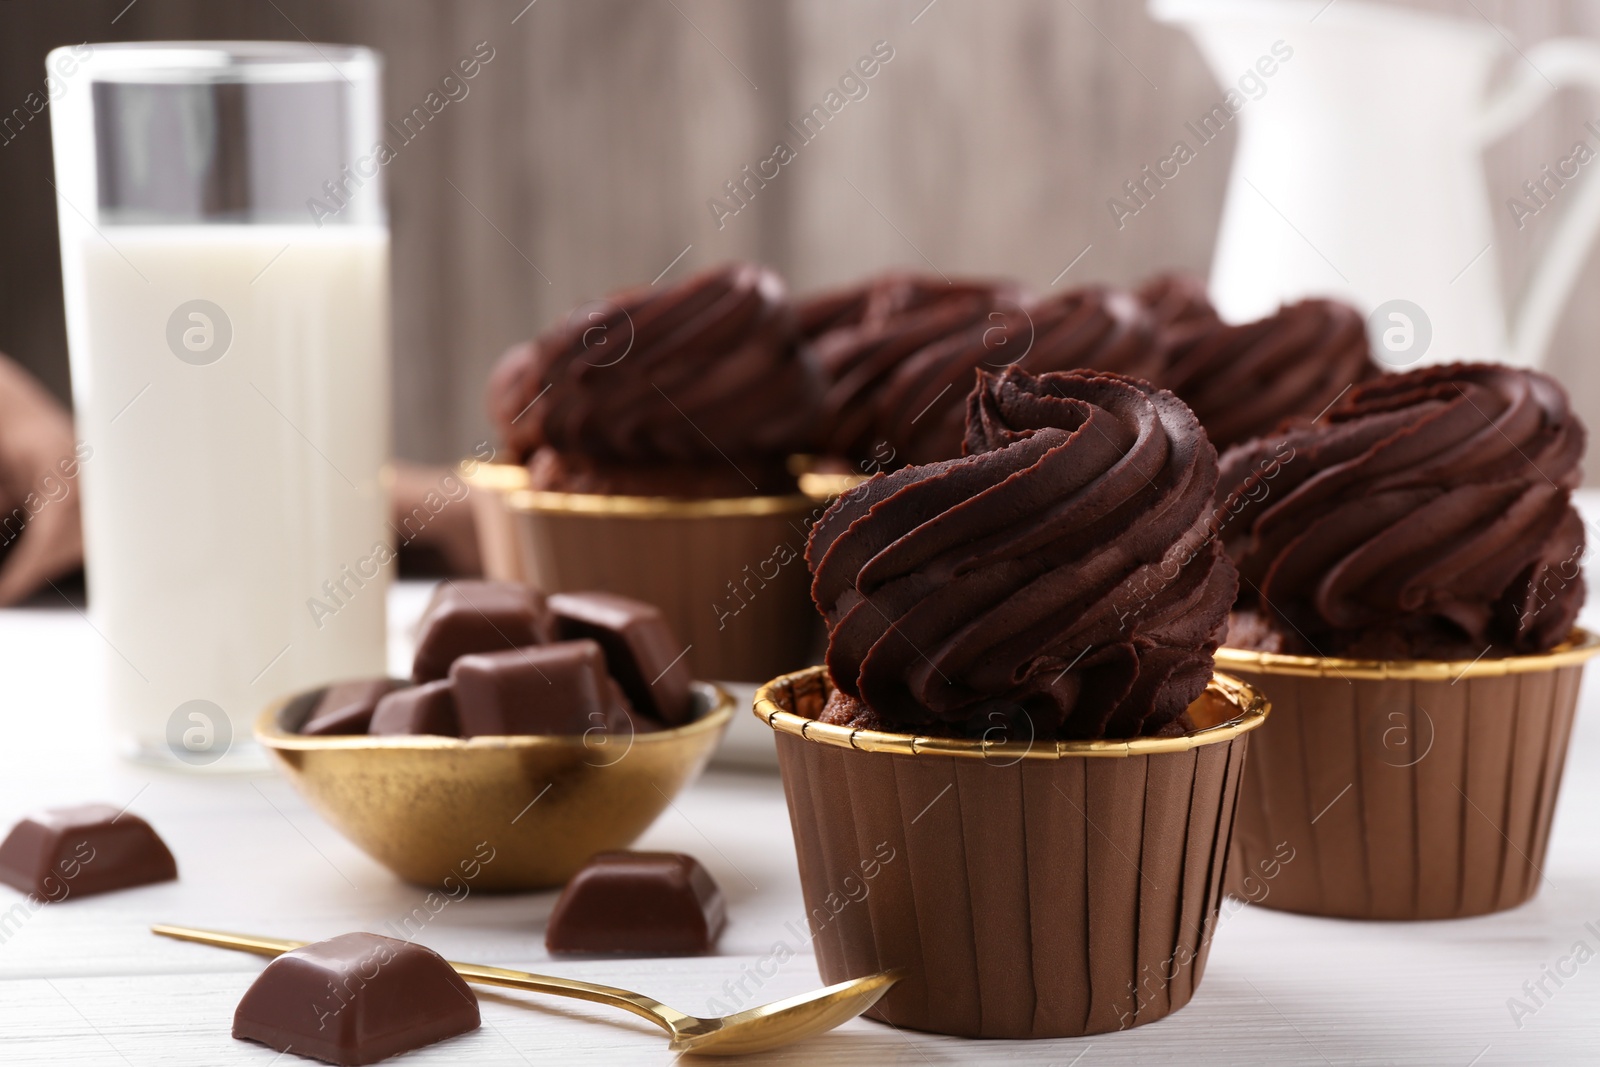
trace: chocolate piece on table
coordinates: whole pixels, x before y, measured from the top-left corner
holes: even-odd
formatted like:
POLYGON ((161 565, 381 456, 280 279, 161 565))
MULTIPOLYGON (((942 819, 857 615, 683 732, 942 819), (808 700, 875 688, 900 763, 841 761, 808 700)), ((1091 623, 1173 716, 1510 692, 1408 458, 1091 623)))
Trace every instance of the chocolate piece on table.
POLYGON ((596 729, 626 737, 630 732, 648 732, 656 727, 633 712, 621 690, 607 674, 602 649, 592 640, 577 640, 490 653, 463 656, 452 665, 450 676, 463 737, 537 734, 542 735, 582 735, 596 729))
POLYGON ((476 1029, 481 1024, 476 996, 443 958, 421 945, 368 933, 350 933, 303 946, 273 959, 242 997, 234 1017, 232 1037, 341 1065, 369 1064, 476 1029))
POLYGON ((339 683, 329 686, 304 721, 299 731, 303 735, 317 736, 363 734, 367 732, 375 709, 380 700, 397 687, 397 683, 388 679, 362 679, 339 683))
POLYGON ((460 726, 456 710, 452 682, 444 679, 398 690, 387 695, 380 701, 373 715, 369 731, 370 735, 426 735, 460 736, 460 726))
POLYGON ((691 674, 684 652, 659 609, 649 603, 609 593, 588 592, 555 594, 548 599, 559 636, 565 640, 589 638, 601 645, 609 673, 618 681, 636 711, 652 715, 670 725, 681 725, 692 717, 690 684, 691 674))
POLYGON ((644 955, 692 955, 711 950, 726 922, 726 904, 720 888, 697 859, 682 853, 614 851, 598 853, 570 880, 553 910, 546 931, 546 949, 553 953, 580 953, 644 955))
POLYGON ((413 680, 420 683, 446 678, 453 661, 465 654, 493 652, 543 643, 551 639, 551 622, 542 594, 527 585, 511 582, 449 580, 439 585, 418 623, 416 650, 413 665, 413 680))
POLYGON ((91 804, 38 811, 19 822, 0 845, 0 881, 46 901, 59 902, 65 899, 176 879, 178 870, 171 852, 147 822, 110 804, 91 804))

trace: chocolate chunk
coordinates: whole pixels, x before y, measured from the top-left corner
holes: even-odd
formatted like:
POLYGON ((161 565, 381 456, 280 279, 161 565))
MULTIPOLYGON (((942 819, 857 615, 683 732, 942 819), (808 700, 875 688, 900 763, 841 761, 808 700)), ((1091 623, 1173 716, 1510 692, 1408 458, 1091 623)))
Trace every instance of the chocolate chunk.
POLYGON ((476 1029, 481 1024, 476 996, 443 958, 421 945, 368 933, 350 933, 303 946, 273 959, 241 998, 234 1019, 232 1037, 340 1065, 368 1064, 476 1029))
POLYGON ((597 641, 603 650, 609 672, 617 679, 635 709, 673 726, 687 722, 692 714, 690 686, 691 674, 684 652, 659 609, 650 604, 607 592, 553 594, 548 603, 555 620, 558 635, 565 640, 585 638, 597 641))
POLYGON ((383 735, 427 734, 460 737, 460 727, 456 710, 452 683, 446 679, 398 690, 386 695, 379 703, 372 717, 369 733, 374 736, 383 735))
POLYGON ((177 879, 176 864, 171 852, 147 822, 110 804, 90 804, 36 812, 18 823, 0 846, 0 881, 45 901, 59 902, 65 899, 177 879))
POLYGON ((330 685, 305 720, 299 731, 302 735, 323 736, 367 733, 376 706, 383 697, 396 688, 398 683, 388 679, 363 679, 330 685))
POLYGON ((460 657, 450 671, 462 737, 531 734, 568 735, 598 731, 625 736, 631 732, 648 732, 657 728, 633 712, 624 695, 607 673, 601 648, 595 641, 579 640, 460 657))
POLYGON ((636 955, 688 955, 706 952, 714 945, 726 922, 726 905, 720 889, 705 868, 693 857, 679 853, 616 851, 596 854, 569 882, 551 914, 546 934, 546 949, 553 953, 595 953, 636 955))
POLYGON ((419 623, 413 667, 413 680, 419 683, 445 678, 454 660, 465 654, 493 652, 543 643, 552 638, 552 624, 542 594, 520 583, 484 581, 447 581, 438 586, 419 623))

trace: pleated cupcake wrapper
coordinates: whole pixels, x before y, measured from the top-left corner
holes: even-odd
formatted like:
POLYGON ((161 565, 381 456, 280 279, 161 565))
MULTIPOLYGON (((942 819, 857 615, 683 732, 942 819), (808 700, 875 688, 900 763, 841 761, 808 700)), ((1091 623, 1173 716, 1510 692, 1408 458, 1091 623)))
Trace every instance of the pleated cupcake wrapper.
POLYGON ((511 492, 527 488, 528 473, 525 467, 503 464, 474 464, 462 463, 462 473, 470 488, 470 499, 480 557, 485 576, 492 580, 526 582, 530 580, 524 569, 517 546, 516 524, 507 500, 511 492))
POLYGON ((688 649, 687 659, 696 678, 757 682, 811 662, 821 623, 811 603, 804 552, 810 521, 823 507, 806 496, 740 498, 693 502, 522 491, 507 495, 521 577, 547 592, 606 590, 656 604, 688 649))
POLYGON ((1314 915, 1397 920, 1452 918, 1485 914, 1519 906, 1538 892, 1586 656, 1596 651, 1595 638, 1579 630, 1566 647, 1544 656, 1468 663, 1378 664, 1307 657, 1262 656, 1230 649, 1219 651, 1218 666, 1261 689, 1273 706, 1271 721, 1257 733, 1242 788, 1228 890, 1265 906, 1314 915))
MULTIPOLYGON (((778 755, 790 810, 812 943, 822 978, 830 983, 899 966, 910 971, 868 1015, 897 1026, 969 1037, 1004 1038, 1068 1037, 1117 1030, 1157 1020, 1187 1003, 1199 982, 1218 917, 1238 784, 1249 738, 1243 729, 1184 751, 1031 758, 998 751, 983 759, 919 749, 913 756, 824 742, 814 724, 803 733, 777 728, 778 755)), ((818 668, 779 680, 758 695, 757 716, 769 720, 774 709, 813 717, 827 697, 826 674, 818 668)))

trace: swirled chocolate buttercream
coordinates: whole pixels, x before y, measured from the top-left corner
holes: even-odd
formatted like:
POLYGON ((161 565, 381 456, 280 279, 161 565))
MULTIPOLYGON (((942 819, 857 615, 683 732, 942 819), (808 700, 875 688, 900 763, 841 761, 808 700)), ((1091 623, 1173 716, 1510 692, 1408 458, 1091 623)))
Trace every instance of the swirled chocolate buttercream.
POLYGON ((491 378, 488 403, 503 438, 520 461, 531 460, 537 488, 587 492, 637 492, 697 496, 791 491, 793 483, 783 468, 788 454, 803 449, 816 415, 821 383, 796 347, 796 321, 784 282, 771 269, 734 262, 665 288, 641 287, 581 306, 534 341, 508 351, 491 378))
POLYGON ((1585 596, 1580 564, 1585 544, 1584 527, 1569 498, 1580 481, 1585 432, 1560 384, 1544 374, 1500 365, 1459 364, 1390 375, 1355 387, 1321 418, 1233 448, 1223 458, 1218 497, 1235 516, 1224 528, 1224 540, 1242 575, 1241 596, 1230 643, 1272 651, 1385 659, 1448 659, 1544 651, 1566 639, 1585 596), (1275 464, 1270 482, 1259 474, 1268 463, 1275 464))
POLYGON ((1207 684, 1236 588, 1235 573, 1210 531, 1211 502, 1217 476, 1216 454, 1189 409, 1170 393, 1120 375, 1080 371, 1031 375, 1013 366, 1000 373, 981 371, 967 401, 965 456, 880 474, 840 497, 814 526, 808 547, 814 598, 829 631, 827 664, 836 689, 823 721, 903 732, 1019 739, 1125 737, 1181 732, 1189 727, 1184 711, 1207 684))
POLYGON ((1284 306, 1271 316, 1239 326, 1214 321, 1208 326, 1190 310, 1188 319, 1173 306, 1174 294, 1167 292, 1164 298, 1178 317, 1163 329, 1168 340, 1162 369, 1152 378, 1181 397, 1193 410, 1219 450, 1274 430, 1288 417, 1317 415, 1352 385, 1375 376, 1380 372, 1370 357, 1364 320, 1356 309, 1336 301, 1312 299, 1284 306))

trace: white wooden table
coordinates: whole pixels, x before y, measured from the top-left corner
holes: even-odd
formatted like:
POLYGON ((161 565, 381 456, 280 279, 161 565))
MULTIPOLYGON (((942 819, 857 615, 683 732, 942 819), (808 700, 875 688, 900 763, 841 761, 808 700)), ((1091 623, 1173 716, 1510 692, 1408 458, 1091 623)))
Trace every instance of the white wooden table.
MULTIPOLYGON (((229 1037, 233 1007, 265 962, 257 958, 153 937, 147 925, 161 920, 312 940, 359 928, 379 932, 420 905, 423 892, 400 883, 320 821, 279 778, 179 776, 119 762, 107 751, 89 669, 97 636, 74 610, 64 608, 0 611, 0 831, 33 807, 96 800, 125 804, 157 826, 178 857, 181 881, 26 911, 20 894, 0 886, 0 1064, 270 1064, 276 1053, 229 1037)), ((1506 915, 1453 922, 1401 925, 1314 920, 1243 906, 1221 924, 1201 987, 1190 1005, 1167 1020, 1131 1031, 1074 1041, 974 1042, 903 1032, 860 1019, 832 1035, 758 1059, 771 1064, 957 1064, 1006 1061, 1033 1064, 1384 1064, 1474 1065, 1600 1062, 1600 960, 1581 966, 1519 1029, 1506 1002, 1581 941, 1600 953, 1600 878, 1600 683, 1590 671, 1555 829, 1545 887, 1533 903, 1506 915)), ((805 922, 782 791, 775 775, 714 768, 648 831, 641 846, 688 851, 706 863, 729 897, 731 920, 717 955, 697 959, 582 962, 550 960, 541 938, 554 893, 470 897, 441 910, 418 939, 450 957, 601 980, 637 989, 693 1013, 712 1013, 708 1002, 782 940, 796 948, 805 922)), ((406 1064, 669 1063, 662 1035, 640 1020, 586 1005, 480 990, 485 1026, 474 1034, 405 1057, 406 1064)), ((761 988, 761 999, 776 999, 818 984, 813 958, 803 948, 761 988)), ((393 592, 396 664, 406 664, 404 628, 426 590, 404 585, 393 592)))

